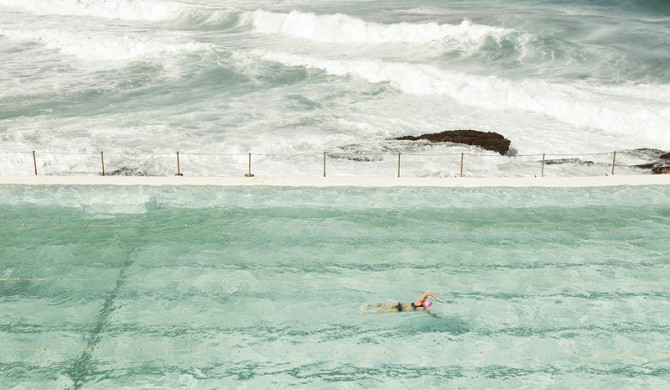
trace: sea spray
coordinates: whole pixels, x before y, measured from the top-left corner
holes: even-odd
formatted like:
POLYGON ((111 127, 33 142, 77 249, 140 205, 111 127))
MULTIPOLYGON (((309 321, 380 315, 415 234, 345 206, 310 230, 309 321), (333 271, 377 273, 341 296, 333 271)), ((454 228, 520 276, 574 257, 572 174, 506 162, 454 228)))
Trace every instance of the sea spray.
POLYGON ((41 15, 56 15, 87 16, 99 18, 128 20, 151 21, 158 21, 175 17, 185 6, 181 3, 174 1, 152 0, 135 1, 131 0, 0 0, 0 6, 8 6, 41 15))
MULTIPOLYGON (((0 0, 0 174, 29 174, 33 172, 31 150, 37 150, 37 166, 42 174, 96 173, 99 169, 95 155, 104 150, 110 171, 124 168, 157 175, 171 175, 175 151, 180 150, 185 174, 236 175, 245 170, 251 152, 259 175, 313 175, 325 152, 354 151, 357 155, 378 154, 361 162, 341 160, 328 166, 329 173, 383 175, 395 164, 385 161, 383 153, 403 153, 403 175, 452 176, 459 165, 448 156, 464 152, 478 155, 482 151, 458 146, 391 144, 389 138, 455 129, 495 130, 510 139, 517 155, 602 153, 593 166, 570 162, 554 168, 562 175, 604 174, 611 152, 638 148, 669 149, 670 63, 667 36, 668 15, 662 3, 550 1, 491 1, 438 3, 422 0, 409 5, 399 1, 382 2, 234 1, 109 0, 56 1, 45 0, 0 0)), ((537 161, 506 157, 500 160, 466 159, 466 175, 533 175, 537 161)), ((616 169, 643 173, 632 166, 648 161, 639 157, 616 169)))
POLYGON ((287 14, 281 14, 259 10, 245 17, 251 19, 254 31, 263 33, 280 34, 305 39, 325 42, 378 44, 383 43, 410 43, 423 44, 435 41, 452 40, 464 43, 476 44, 488 36, 500 37, 512 31, 496 27, 477 25, 466 19, 457 25, 430 23, 400 23, 388 24, 372 23, 344 14, 319 15, 294 11, 287 14))
POLYGON ((571 85, 553 84, 542 81, 526 80, 519 82, 513 82, 493 76, 483 77, 460 72, 456 73, 427 65, 404 63, 390 63, 377 60, 334 60, 304 57, 269 52, 260 54, 265 58, 291 66, 305 66, 324 70, 329 73, 341 76, 352 75, 374 83, 387 82, 404 92, 420 95, 438 94, 446 96, 463 104, 486 108, 492 110, 517 110, 545 114, 568 124, 601 129, 619 135, 624 135, 632 128, 644 122, 647 132, 654 137, 663 137, 670 118, 670 108, 665 103, 670 96, 670 87, 640 88, 633 86, 627 88, 591 87, 587 85, 571 85), (631 102, 628 97, 632 94, 637 95, 639 102, 631 102))

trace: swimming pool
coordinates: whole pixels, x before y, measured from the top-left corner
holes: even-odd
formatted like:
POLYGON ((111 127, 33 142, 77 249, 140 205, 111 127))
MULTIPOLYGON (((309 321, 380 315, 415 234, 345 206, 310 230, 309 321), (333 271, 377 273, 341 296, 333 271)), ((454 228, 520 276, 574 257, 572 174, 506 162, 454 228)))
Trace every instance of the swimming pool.
POLYGON ((363 388, 449 387, 454 388, 657 388, 670 386, 670 258, 668 247, 670 220, 670 186, 563 189, 557 188, 344 188, 33 186, 0 186, 0 277, 0 388, 282 388, 286 387, 363 388), (418 313, 365 314, 358 308, 364 303, 412 301, 427 289, 443 296, 448 302, 432 306, 439 319, 418 313))

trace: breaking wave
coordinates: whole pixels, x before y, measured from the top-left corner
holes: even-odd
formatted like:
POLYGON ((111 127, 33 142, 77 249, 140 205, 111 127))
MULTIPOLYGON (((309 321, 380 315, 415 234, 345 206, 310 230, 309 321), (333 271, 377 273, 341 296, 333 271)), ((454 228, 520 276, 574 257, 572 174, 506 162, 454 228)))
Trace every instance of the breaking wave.
POLYGON ((670 86, 648 85, 637 85, 610 87, 593 87, 577 84, 557 84, 535 80, 512 81, 494 76, 481 76, 447 70, 431 65, 407 63, 393 63, 380 60, 333 60, 273 52, 257 53, 267 60, 279 62, 287 66, 300 66, 322 70, 332 75, 357 77, 373 83, 385 82, 406 93, 418 95, 438 94, 446 96, 460 103, 492 110, 517 110, 542 114, 576 126, 602 129, 611 133, 624 135, 643 124, 646 131, 661 139, 667 139, 667 125, 670 121, 670 86))
POLYGON ((56 15, 89 16, 111 19, 156 21, 173 18, 187 6, 179 2, 164 0, 41 0, 0 0, 0 5, 5 6, 40 15, 56 15))
POLYGON ((514 30, 476 24, 466 19, 458 25, 446 24, 439 24, 434 22, 424 23, 407 23, 383 24, 369 22, 343 14, 334 14, 318 15, 311 13, 293 11, 289 13, 275 13, 262 10, 258 10, 243 16, 253 27, 254 31, 261 33, 278 34, 316 41, 346 43, 425 43, 444 40, 455 40, 467 43, 479 43, 488 36, 499 37, 508 34, 514 30))

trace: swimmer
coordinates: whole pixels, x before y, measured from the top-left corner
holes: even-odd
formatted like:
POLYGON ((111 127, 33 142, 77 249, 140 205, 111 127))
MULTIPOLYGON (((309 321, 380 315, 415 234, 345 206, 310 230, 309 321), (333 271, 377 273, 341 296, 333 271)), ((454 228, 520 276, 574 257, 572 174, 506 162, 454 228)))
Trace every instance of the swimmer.
POLYGON ((429 297, 435 298, 438 302, 444 302, 443 299, 431 292, 426 292, 414 302, 409 304, 397 303, 385 303, 365 304, 361 306, 361 309, 374 308, 380 308, 376 311, 370 313, 378 314, 396 312, 402 312, 421 311, 432 316, 435 316, 427 309, 432 306, 432 301, 426 299, 429 297))

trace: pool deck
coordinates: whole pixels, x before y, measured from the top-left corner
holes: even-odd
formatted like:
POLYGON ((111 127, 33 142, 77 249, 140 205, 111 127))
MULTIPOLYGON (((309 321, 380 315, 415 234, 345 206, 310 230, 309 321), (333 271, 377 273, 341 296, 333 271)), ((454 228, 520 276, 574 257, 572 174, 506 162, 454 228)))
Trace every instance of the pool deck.
POLYGON ((509 177, 505 178, 459 177, 446 178, 388 177, 215 177, 189 177, 183 176, 161 177, 137 176, 24 176, 0 176, 0 185, 72 185, 79 186, 102 185, 137 186, 265 186, 284 187, 587 187, 670 185, 670 175, 635 175, 575 177, 509 177))

